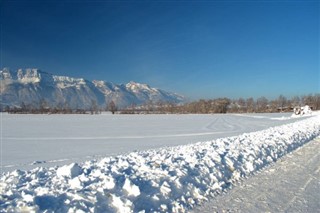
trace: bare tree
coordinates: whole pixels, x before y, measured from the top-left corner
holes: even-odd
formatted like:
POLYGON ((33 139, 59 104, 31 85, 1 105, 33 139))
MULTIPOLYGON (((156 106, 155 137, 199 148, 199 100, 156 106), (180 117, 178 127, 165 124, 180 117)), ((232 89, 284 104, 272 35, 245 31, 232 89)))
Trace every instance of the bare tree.
POLYGON ((230 100, 226 98, 223 98, 215 100, 216 110, 215 112, 218 113, 226 113, 229 105, 230 104, 230 100))
POLYGON ((72 113, 70 112, 72 111, 67 101, 64 101, 62 108, 63 115, 64 114, 72 113))
POLYGON ((206 100, 201 99, 198 104, 199 105, 198 108, 199 112, 202 113, 208 113, 209 112, 209 108, 206 100))
POLYGON ((257 99, 256 104, 256 108, 257 112, 265 112, 267 111, 268 103, 268 99, 264 97, 261 97, 257 99))
POLYGON ((21 102, 20 108, 21 106, 21 110, 23 113, 27 113, 28 111, 26 104, 23 102, 21 102))
POLYGON ((320 110, 320 93, 316 94, 314 96, 314 110, 320 110))
POLYGON ((246 112, 247 111, 246 102, 243 98, 239 98, 238 102, 239 108, 239 112, 246 112))
POLYGON ((314 97, 310 94, 302 97, 303 103, 304 105, 308 105, 313 109, 315 108, 314 104, 315 100, 314 102, 314 97))
POLYGON ((277 100, 278 102, 278 108, 281 112, 284 111, 285 107, 286 107, 287 101, 286 97, 282 95, 280 95, 277 100))
POLYGON ((301 104, 301 100, 299 96, 294 96, 291 100, 291 105, 292 103, 293 107, 300 106, 301 104))
POLYGON ((108 103, 107 107, 107 110, 112 112, 112 114, 116 114, 115 113, 117 110, 117 108, 113 100, 112 100, 108 103))
POLYGON ((40 113, 45 113, 49 111, 49 106, 46 100, 42 98, 40 101, 39 105, 40 107, 40 113))
POLYGON ((241 107, 239 106, 241 105, 239 105, 237 100, 232 100, 230 103, 230 108, 229 106, 228 112, 235 113, 239 112, 241 107))
POLYGON ((98 114, 98 106, 96 100, 91 100, 91 104, 90 111, 91 114, 98 114))
POLYGON ((251 113, 254 112, 255 112, 255 108, 254 99, 251 97, 246 100, 247 112, 251 113))

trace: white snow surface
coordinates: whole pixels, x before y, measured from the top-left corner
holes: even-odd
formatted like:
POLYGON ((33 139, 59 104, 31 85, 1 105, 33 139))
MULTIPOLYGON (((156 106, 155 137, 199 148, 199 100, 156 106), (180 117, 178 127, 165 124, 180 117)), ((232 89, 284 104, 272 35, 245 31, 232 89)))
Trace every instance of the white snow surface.
POLYGON ((291 118, 291 113, 267 114, 246 114, 206 115, 115 115, 109 114, 93 115, 18 115, 2 113, 1 115, 2 135, 2 164, 1 171, 12 171, 15 169, 21 169, 25 170, 41 166, 46 167, 51 166, 62 165, 74 162, 81 162, 90 159, 129 153, 133 151, 139 151, 169 146, 184 145, 201 141, 207 141, 219 138, 239 135, 245 133, 261 130, 271 127, 294 122, 307 118, 302 116, 291 118))
POLYGON ((167 147, 144 151, 138 151, 123 155, 106 157, 98 160, 91 160, 79 164, 75 163, 60 167, 56 166, 47 168, 40 167, 27 171, 16 170, 2 174, 0 182, 0 207, 1 211, 21 212, 26 211, 53 212, 185 212, 202 203, 212 196, 231 186, 234 182, 255 172, 302 145, 320 135, 320 116, 316 115, 309 118, 291 123, 268 128, 264 130, 203 142, 173 147, 167 147))

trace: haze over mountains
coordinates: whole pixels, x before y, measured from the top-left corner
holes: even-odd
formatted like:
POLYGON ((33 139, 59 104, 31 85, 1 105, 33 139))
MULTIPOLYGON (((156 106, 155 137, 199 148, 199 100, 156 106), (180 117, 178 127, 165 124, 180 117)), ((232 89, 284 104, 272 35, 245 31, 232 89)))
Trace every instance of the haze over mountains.
POLYGON ((115 102, 116 106, 120 108, 124 108, 133 105, 141 105, 150 102, 155 103, 162 102, 179 103, 185 101, 185 97, 180 95, 159 89, 153 88, 146 84, 137 83, 132 81, 126 84, 119 85, 104 81, 97 80, 91 81, 81 78, 75 78, 64 76, 58 76, 36 69, 20 69, 16 71, 12 71, 7 68, 0 70, 0 77, 1 85, 0 89, 1 95, 1 102, 2 106, 19 106, 23 103, 37 107, 43 99, 50 107, 58 107, 67 106, 74 109, 79 108, 84 109, 88 109, 95 103, 101 107, 105 107, 111 100, 115 102))

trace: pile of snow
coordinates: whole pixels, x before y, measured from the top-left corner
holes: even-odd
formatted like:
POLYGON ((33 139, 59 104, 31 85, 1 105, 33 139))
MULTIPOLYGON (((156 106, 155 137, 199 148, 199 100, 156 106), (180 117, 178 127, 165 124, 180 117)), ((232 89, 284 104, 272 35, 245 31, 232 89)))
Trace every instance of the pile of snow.
POLYGON ((309 116, 312 115, 312 111, 310 107, 311 106, 306 105, 303 107, 296 107, 294 108, 294 112, 292 116, 293 117, 305 116, 309 116))
POLYGON ((58 168, 56 173, 58 177, 66 177, 73 178, 77 176, 83 172, 81 172, 81 168, 78 164, 74 163, 69 165, 68 165, 60 167, 61 168, 58 168))
POLYGON ((24 212, 36 211, 57 212, 185 212, 232 185, 236 181, 253 173, 263 167, 275 161, 280 157, 320 135, 320 116, 315 116, 301 121, 256 132, 244 134, 236 137, 230 137, 188 145, 137 152, 114 157, 109 157, 98 160, 88 161, 80 165, 74 163, 63 167, 37 168, 30 171, 22 171, 18 170, 8 173, 2 174, 0 185, 0 207, 1 211, 24 212))
POLYGON ((312 112, 311 108, 307 105, 303 107, 301 107, 301 114, 304 115, 311 115, 312 113, 312 112))

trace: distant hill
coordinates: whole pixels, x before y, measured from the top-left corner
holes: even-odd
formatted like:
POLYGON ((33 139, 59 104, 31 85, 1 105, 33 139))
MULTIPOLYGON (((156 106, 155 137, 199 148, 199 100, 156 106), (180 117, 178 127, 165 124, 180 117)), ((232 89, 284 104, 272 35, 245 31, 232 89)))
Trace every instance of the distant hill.
POLYGON ((19 106, 23 103, 27 105, 39 106, 41 102, 45 102, 49 107, 60 107, 67 106, 74 109, 78 108, 85 109, 89 109, 94 103, 101 107, 105 107, 110 101, 114 102, 118 108, 123 108, 133 105, 142 105, 151 102, 156 103, 161 102, 180 103, 185 101, 184 97, 175 93, 168 92, 160 89, 153 88, 146 84, 131 82, 124 84, 117 85, 109 82, 97 80, 89 81, 82 78, 75 78, 64 76, 58 76, 36 69, 21 69, 14 71, 5 68, 0 71, 0 81, 1 85, 0 89, 1 103, 2 106, 19 106))

